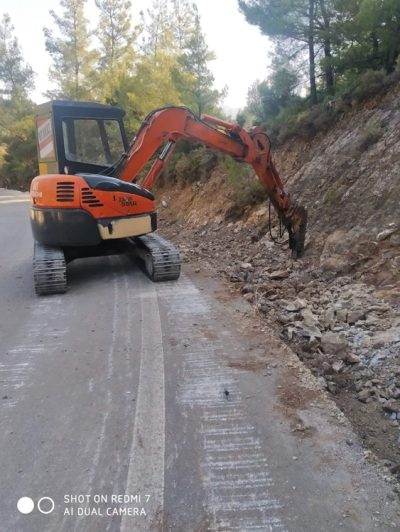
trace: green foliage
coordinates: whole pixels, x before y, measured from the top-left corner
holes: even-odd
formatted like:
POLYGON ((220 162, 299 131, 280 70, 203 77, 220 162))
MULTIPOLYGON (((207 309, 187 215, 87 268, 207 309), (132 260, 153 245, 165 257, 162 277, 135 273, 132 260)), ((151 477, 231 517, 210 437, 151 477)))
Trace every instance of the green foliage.
POLYGON ((99 49, 100 54, 99 65, 102 69, 113 71, 114 68, 122 65, 125 70, 129 70, 132 66, 128 61, 133 61, 133 51, 132 47, 134 39, 134 34, 131 27, 130 15, 131 5, 130 0, 95 0, 95 4, 99 11, 99 22, 96 30, 96 34, 100 44, 99 49))
POLYGON ((0 171, 2 181, 4 186, 15 189, 22 190, 27 190, 32 179, 38 174, 38 169, 36 159, 36 141, 34 131, 34 123, 33 116, 29 116, 18 124, 20 131, 20 136, 16 136, 11 140, 7 146, 7 150, 4 156, 0 171))
POLYGON ((275 144, 281 144, 295 136, 307 139, 314 137, 318 132, 327 130, 336 119, 340 110, 330 104, 322 103, 309 108, 306 101, 300 102, 296 105, 285 108, 280 112, 270 124, 264 124, 265 129, 268 130, 271 141, 275 144))
POLYGON ((33 72, 30 66, 24 63, 21 51, 17 40, 14 34, 14 28, 11 22, 9 15, 4 14, 0 24, 0 93, 10 96, 16 96, 17 94, 26 95, 28 91, 34 89, 34 84, 33 80, 34 76, 33 72))
MULTIPOLYGON (((320 43, 325 45, 326 53, 330 54, 329 33, 325 32, 327 23, 322 16, 318 21, 317 0, 239 0, 239 7, 250 24, 257 25, 264 34, 275 39, 281 46, 281 50, 290 48, 294 58, 304 53, 305 45, 308 49, 309 63, 308 73, 311 97, 311 103, 317 103, 315 63, 316 55, 315 44, 320 43), (318 27, 317 21, 320 23, 318 27)), ((323 0, 318 0, 321 4, 323 0)))
POLYGON ((95 32, 99 42, 99 55, 97 64, 91 75, 94 86, 94 93, 98 100, 113 104, 118 103, 122 87, 128 76, 132 75, 136 56, 133 46, 139 29, 132 30, 130 16, 131 4, 130 0, 94 0, 99 12, 99 22, 95 32))
POLYGON ((263 33, 272 37, 277 37, 307 41, 306 33, 308 26, 308 3, 303 0, 239 0, 238 3, 240 9, 250 24, 257 25, 263 33))
POLYGON ((337 204, 338 201, 340 196, 340 193, 338 189, 338 185, 337 184, 333 184, 327 191, 324 196, 323 199, 323 203, 327 205, 327 206, 331 206, 337 204))
POLYGON ((291 116, 296 111, 302 111, 304 107, 302 98, 300 98, 296 92, 300 82, 299 76, 292 61, 289 53, 280 46, 276 46, 275 53, 272 63, 272 72, 268 80, 254 83, 250 88, 248 94, 246 111, 254 117, 255 123, 265 125, 270 133, 270 128, 281 121, 288 112, 291 116))
POLYGON ((242 127, 244 127, 248 121, 249 116, 247 112, 245 110, 241 110, 237 113, 236 118, 236 122, 242 127))
POLYGON ((359 102, 376 94, 385 86, 386 78, 384 71, 381 70, 377 71, 367 70, 366 72, 359 76, 357 81, 357 85, 354 89, 353 96, 355 100, 359 102))
POLYGON ((195 147, 183 144, 182 151, 178 152, 170 163, 165 180, 174 181, 180 183, 192 183, 209 179, 219 160, 218 155, 214 152, 202 146, 195 147))
POLYGON ((359 103, 366 99, 370 98, 383 91, 399 80, 399 73, 396 71, 390 74, 385 74, 384 70, 367 70, 360 74, 353 72, 347 72, 341 79, 337 86, 337 98, 341 98, 344 103, 359 103))
POLYGON ((358 148, 361 153, 369 149, 373 145, 379 141, 383 134, 383 129, 376 124, 372 124, 367 127, 360 140, 358 148))
POLYGON ((249 206, 255 205, 263 202, 268 199, 268 195, 264 186, 259 182, 251 168, 247 165, 238 163, 228 155, 223 158, 223 166, 227 179, 231 186, 233 191, 232 200, 233 198, 233 205, 228 214, 228 217, 233 218, 240 217, 249 206))
POLYGON ((214 111, 222 94, 211 87, 214 81, 207 64, 213 59, 213 54, 209 51, 202 32, 200 20, 195 5, 185 0, 171 0, 167 1, 154 0, 151 9, 142 15, 142 21, 144 38, 142 42, 141 50, 136 58, 133 74, 124 82, 124 89, 120 93, 124 100, 117 99, 127 110, 128 128, 136 129, 146 114, 153 109, 169 105, 185 105, 197 113, 214 111))
POLYGON ((178 44, 175 39, 173 23, 173 13, 171 9, 170 3, 163 0, 153 0, 150 9, 147 9, 146 14, 142 13, 144 32, 142 47, 145 56, 156 57, 159 52, 165 54, 176 55, 178 44))
POLYGON ((0 183, 4 186, 23 190, 28 188, 30 180, 37 174, 36 142, 34 130, 34 105, 27 99, 18 95, 6 100, 4 99, 0 100, 0 143, 3 147, 4 151, 0 168, 0 183))
POLYGON ((376 94, 400 77, 396 70, 400 51, 400 2, 396 0, 239 0, 239 5, 247 20, 260 28, 262 32, 274 39, 278 57, 287 59, 288 70, 282 70, 282 63, 276 62, 272 65, 272 73, 269 78, 254 85, 249 90, 247 110, 253 114, 256 123, 269 123, 276 133, 275 137, 281 139, 298 133, 308 135, 324 127, 327 116, 317 105, 318 114, 305 113, 302 102, 316 104, 316 98, 313 94, 313 72, 318 91, 318 103, 335 102, 335 109, 344 109, 376 94), (308 75, 310 95, 294 98, 298 87, 308 75), (291 89, 290 69, 295 69, 299 83, 296 87, 295 78, 291 89))
POLYGON ((57 36, 49 28, 44 28, 45 41, 46 49, 51 56, 53 64, 49 72, 49 78, 56 86, 56 90, 46 92, 50 98, 87 99, 91 97, 91 75, 98 55, 96 51, 90 49, 90 40, 87 26, 88 22, 84 15, 84 7, 87 0, 60 0, 60 4, 63 9, 61 16, 51 9, 50 13, 57 28, 57 36))
MULTIPOLYGON (((120 105, 127 110, 126 123, 128 134, 132 135, 150 110, 168 105, 186 105, 199 113, 203 111, 216 112, 222 94, 213 88, 213 78, 207 66, 214 56, 206 44, 195 4, 188 0, 153 0, 151 8, 143 15, 141 24, 131 28, 131 0, 95 0, 99 18, 95 32, 97 49, 93 48, 87 19, 84 14, 86 0, 60 0, 59 8, 50 11, 54 28, 44 28, 45 44, 52 61, 49 77, 56 89, 46 92, 49 98, 85 99, 120 105)), ((8 16, 4 15, 0 28, 0 93, 9 97, 0 101, 0 175, 8 186, 27 187, 29 180, 38 172, 34 131, 34 106, 28 97, 28 92, 33 89, 33 71, 24 62, 8 16)), ((192 148, 178 152, 174 160, 179 162, 178 177, 187 180, 202 178, 209 170, 211 163, 203 153, 192 148)))
POLYGON ((9 15, 4 15, 0 24, 0 83, 4 97, 0 97, 0 182, 2 186, 9 186, 20 189, 26 188, 29 181, 37 173, 36 150, 36 143, 34 131, 33 105, 27 96, 29 89, 33 90, 33 72, 29 65, 25 64, 17 40, 14 35, 14 30, 9 15))
POLYGON ((394 70, 397 58, 400 52, 400 3, 396 0, 361 0, 360 7, 357 16, 360 26, 371 39, 373 43, 373 48, 378 60, 388 73, 394 70))
POLYGON ((208 67, 208 63, 215 59, 215 55, 210 52, 201 29, 200 18, 196 8, 194 14, 193 29, 183 46, 182 53, 179 58, 177 67, 174 72, 174 78, 182 101, 197 114, 200 115, 204 112, 213 112, 223 94, 215 89, 213 89, 214 77, 208 67))
POLYGON ((127 112, 127 125, 129 130, 137 129, 145 116, 152 110, 169 105, 178 105, 182 104, 173 76, 173 72, 176 65, 176 58, 168 53, 159 50, 156 56, 149 56, 141 58, 136 67, 135 75, 127 82, 126 105, 124 106, 127 112))
POLYGON ((269 80, 254 84, 249 90, 247 108, 249 112, 253 114, 258 122, 271 122, 285 109, 294 107, 300 98, 294 93, 299 81, 289 62, 281 60, 279 62, 275 59, 273 72, 269 80))
POLYGON ((171 0, 172 4, 171 5, 173 15, 171 18, 172 31, 179 50, 182 51, 186 48, 188 42, 191 38, 195 30, 197 10, 197 7, 195 3, 187 0, 171 0))

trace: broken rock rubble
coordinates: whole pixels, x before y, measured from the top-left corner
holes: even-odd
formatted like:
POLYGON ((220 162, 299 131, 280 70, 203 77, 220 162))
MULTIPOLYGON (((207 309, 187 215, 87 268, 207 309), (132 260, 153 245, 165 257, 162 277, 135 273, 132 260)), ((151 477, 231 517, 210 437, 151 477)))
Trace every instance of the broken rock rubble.
MULTIPOLYGON (((347 272, 350 266, 347 260, 345 269, 327 268, 324 262, 337 257, 339 262, 343 260, 339 235, 333 234, 320 263, 319 255, 306 257, 300 261, 290 260, 286 246, 278 246, 271 242, 265 228, 249 226, 241 221, 220 226, 218 232, 213 231, 212 221, 196 229, 188 229, 185 237, 185 227, 180 226, 168 237, 184 244, 187 260, 197 261, 211 271, 228 279, 237 287, 256 312, 265 318, 269 325, 274 326, 283 340, 287 341, 298 355, 319 379, 322 386, 333 394, 340 394, 343 389, 362 404, 375 403, 391 424, 399 425, 400 411, 394 407, 400 404, 400 310, 397 299, 392 297, 396 292, 396 285, 376 287, 362 279, 369 279, 370 271, 382 269, 381 261, 357 274, 347 272)), ((385 264, 394 270, 396 257, 391 258, 396 251, 391 239, 399 234, 390 230, 382 242, 389 246, 389 257, 385 264)), ((377 232, 374 243, 364 243, 364 250, 377 248, 377 232)))

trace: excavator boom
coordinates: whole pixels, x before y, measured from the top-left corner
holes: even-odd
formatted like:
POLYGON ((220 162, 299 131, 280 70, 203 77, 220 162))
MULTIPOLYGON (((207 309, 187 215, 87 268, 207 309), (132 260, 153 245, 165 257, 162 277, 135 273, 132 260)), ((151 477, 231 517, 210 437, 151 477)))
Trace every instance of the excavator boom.
POLYGON ((272 159, 269 138, 259 127, 245 129, 237 124, 204 114, 199 118, 186 107, 166 107, 152 112, 146 117, 128 150, 117 166, 116 173, 121 180, 136 181, 139 174, 151 158, 160 151, 150 170, 141 183, 144 188, 151 189, 164 168, 179 140, 184 139, 199 142, 210 148, 232 156, 235 160, 252 165, 257 177, 265 187, 269 197, 279 217, 289 233, 289 244, 294 259, 303 255, 307 218, 306 209, 294 202, 286 192, 272 159))

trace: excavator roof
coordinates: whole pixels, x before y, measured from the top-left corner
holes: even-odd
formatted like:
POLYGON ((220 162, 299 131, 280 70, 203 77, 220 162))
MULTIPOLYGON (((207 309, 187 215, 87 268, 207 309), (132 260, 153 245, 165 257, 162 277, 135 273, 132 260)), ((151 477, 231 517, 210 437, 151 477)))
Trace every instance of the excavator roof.
POLYGON ((36 114, 39 116, 44 114, 51 113, 54 111, 58 114, 62 114, 66 116, 73 116, 74 114, 83 115, 90 115, 94 117, 111 118, 121 118, 125 115, 125 111, 121 108, 116 106, 106 105, 94 102, 62 100, 51 100, 53 101, 46 102, 37 106, 36 114))

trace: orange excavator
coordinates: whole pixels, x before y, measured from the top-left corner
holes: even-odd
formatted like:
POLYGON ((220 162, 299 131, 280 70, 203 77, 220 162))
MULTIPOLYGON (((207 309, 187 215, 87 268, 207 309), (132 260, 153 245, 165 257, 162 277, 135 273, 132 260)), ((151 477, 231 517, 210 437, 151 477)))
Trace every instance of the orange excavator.
POLYGON ((303 254, 307 216, 306 210, 291 199, 285 191, 272 160, 268 136, 258 127, 247 129, 212 116, 203 115, 199 118, 187 108, 174 106, 154 110, 146 117, 131 144, 128 144, 123 122, 124 111, 117 107, 85 102, 53 101, 39 106, 36 121, 38 154, 40 175, 34 178, 31 184, 31 224, 35 242, 33 266, 35 290, 37 294, 64 293, 67 288, 67 263, 74 259, 120 253, 133 253, 142 260, 147 274, 153 281, 176 280, 180 274, 180 262, 179 253, 175 246, 155 233, 157 226, 155 199, 150 190, 165 167, 178 141, 184 139, 200 142, 208 148, 228 154, 238 161, 252 165, 258 178, 266 188, 270 199, 289 235, 289 245, 294 257, 299 257, 303 254), (139 184, 138 177, 153 158, 152 166, 139 184))

